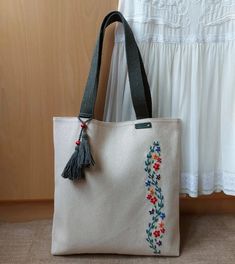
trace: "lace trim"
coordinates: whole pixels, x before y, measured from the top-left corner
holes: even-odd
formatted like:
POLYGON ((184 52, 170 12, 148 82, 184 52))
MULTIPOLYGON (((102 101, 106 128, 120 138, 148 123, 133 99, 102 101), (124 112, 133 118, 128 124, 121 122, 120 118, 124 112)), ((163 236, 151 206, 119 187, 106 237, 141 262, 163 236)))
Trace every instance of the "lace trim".
MULTIPOLYGON (((154 34, 146 34, 143 36, 136 34, 135 33, 135 37, 138 42, 150 42, 155 43, 153 42, 160 43, 218 43, 222 42, 235 41, 235 32, 231 32, 230 34, 222 34, 218 35, 214 34, 208 34, 204 36, 197 36, 193 35, 185 37, 183 37, 180 35, 174 35, 174 37, 167 36, 164 34, 152 35, 154 34)), ((118 43, 124 42, 125 38, 122 34, 116 34, 115 38, 115 42, 118 43)))
POLYGON ((196 197, 199 195, 208 195, 213 193, 214 192, 219 192, 223 191, 226 194, 235 196, 235 173, 223 171, 224 172, 211 172, 205 173, 199 177, 199 174, 181 173, 181 186, 180 193, 185 194, 187 194, 192 197, 196 197))
MULTIPOLYGON (((136 37, 140 41, 169 42, 218 42, 235 40, 235 0, 133 0, 132 6, 133 8, 127 6, 131 4, 126 1, 121 6, 122 11, 129 22, 130 22, 136 37)), ((123 41, 123 33, 119 25, 116 37, 116 42, 123 41)))
POLYGON ((215 188, 209 189, 203 189, 198 191, 194 191, 188 188, 181 188, 180 191, 181 194, 188 194, 189 196, 194 198, 199 196, 200 195, 209 195, 215 192, 223 192, 227 195, 230 195, 235 196, 235 190, 227 189, 220 185, 217 185, 213 187, 215 188))
POLYGON ((159 18, 164 21, 165 21, 166 25, 171 25, 174 27, 183 27, 188 26, 194 22, 197 17, 199 22, 204 26, 208 26, 220 24, 225 23, 230 20, 235 20, 235 0, 172 0, 138 0, 141 4, 151 12, 152 17, 159 18), (194 7, 199 12, 192 12, 194 7))

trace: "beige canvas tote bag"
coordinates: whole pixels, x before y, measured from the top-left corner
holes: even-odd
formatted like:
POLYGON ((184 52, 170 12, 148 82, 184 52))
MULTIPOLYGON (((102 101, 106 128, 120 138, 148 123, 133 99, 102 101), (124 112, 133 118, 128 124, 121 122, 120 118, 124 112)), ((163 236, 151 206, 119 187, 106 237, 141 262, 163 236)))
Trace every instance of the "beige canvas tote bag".
POLYGON ((120 12, 114 11, 105 17, 102 24, 93 57, 90 71, 81 106, 79 117, 54 117, 55 178, 55 197, 51 252, 55 255, 90 253, 111 253, 136 255, 179 256, 179 183, 180 161, 180 120, 174 119, 152 118, 152 107, 150 90, 140 53, 131 30, 127 22, 120 12), (116 20, 123 24, 125 35, 125 42, 128 72, 132 100, 136 115, 136 121, 115 122, 105 122, 93 119, 96 98, 98 86, 103 41, 105 28, 116 20))

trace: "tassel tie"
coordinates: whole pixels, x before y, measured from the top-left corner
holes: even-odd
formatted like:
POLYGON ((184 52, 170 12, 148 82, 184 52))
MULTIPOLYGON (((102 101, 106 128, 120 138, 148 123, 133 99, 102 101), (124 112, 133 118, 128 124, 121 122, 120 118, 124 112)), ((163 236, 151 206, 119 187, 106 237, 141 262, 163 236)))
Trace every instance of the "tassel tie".
POLYGON ((88 136, 86 131, 87 127, 87 124, 91 119, 86 120, 85 122, 83 121, 79 118, 79 119, 81 123, 81 129, 79 137, 77 141, 75 142, 76 144, 75 150, 67 164, 64 169, 62 175, 62 177, 67 178, 71 180, 78 180, 84 178, 84 168, 90 167, 90 165, 94 165, 95 163, 90 150, 90 146, 88 140, 88 136))

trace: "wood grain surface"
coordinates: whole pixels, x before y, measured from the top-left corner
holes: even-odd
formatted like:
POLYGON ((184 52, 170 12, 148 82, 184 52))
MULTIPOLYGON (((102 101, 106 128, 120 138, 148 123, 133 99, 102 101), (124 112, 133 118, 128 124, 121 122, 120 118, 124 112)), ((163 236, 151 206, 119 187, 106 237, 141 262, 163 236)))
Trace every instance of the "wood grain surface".
MULTIPOLYGON (((52 132, 52 116, 76 116, 79 111, 81 99, 89 68, 92 52, 101 22, 106 13, 117 8, 118 0, 89 0, 85 1, 81 0, 0 0, 0 106, 0 118, 1 122, 0 139, 0 175, 1 179, 0 192, 0 200, 35 199, 49 199, 53 197, 53 155, 52 132)), ((113 42, 113 29, 111 26, 106 35, 101 81, 100 94, 97 104, 97 117, 101 119, 104 102, 104 94, 113 42)))

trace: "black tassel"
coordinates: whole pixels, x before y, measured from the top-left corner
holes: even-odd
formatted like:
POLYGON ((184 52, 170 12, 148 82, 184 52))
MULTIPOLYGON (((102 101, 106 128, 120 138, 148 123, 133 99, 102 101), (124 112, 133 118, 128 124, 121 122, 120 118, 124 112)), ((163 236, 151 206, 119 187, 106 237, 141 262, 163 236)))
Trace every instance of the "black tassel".
POLYGON ((80 147, 79 156, 80 163, 82 168, 89 167, 91 166, 89 165, 94 165, 95 163, 90 150, 90 146, 88 140, 88 136, 86 132, 84 132, 82 136, 82 139, 80 147))
POLYGON ((79 158, 79 151, 80 149, 78 144, 75 148, 75 150, 68 162, 63 171, 62 176, 65 178, 69 178, 67 179, 73 180, 80 179, 82 175, 81 167, 80 166, 78 156, 79 158))
POLYGON ((78 141, 76 141, 77 147, 76 145, 75 150, 64 169, 62 175, 62 177, 67 178, 71 180, 79 180, 83 178, 84 178, 84 168, 90 167, 90 165, 94 165, 95 163, 91 153, 89 144, 88 140, 88 136, 86 132, 84 131, 87 127, 86 123, 84 122, 83 121, 81 126, 82 128, 78 141))

